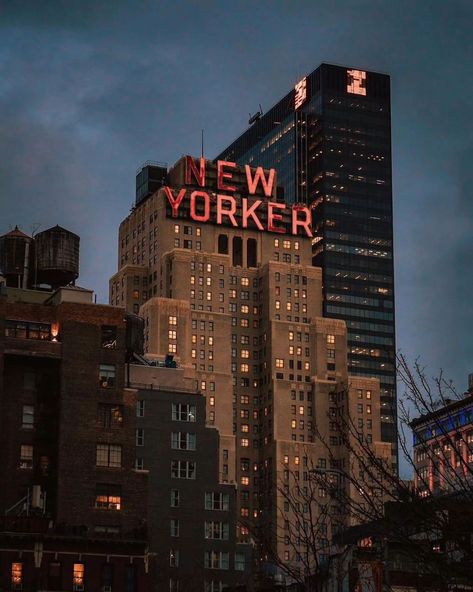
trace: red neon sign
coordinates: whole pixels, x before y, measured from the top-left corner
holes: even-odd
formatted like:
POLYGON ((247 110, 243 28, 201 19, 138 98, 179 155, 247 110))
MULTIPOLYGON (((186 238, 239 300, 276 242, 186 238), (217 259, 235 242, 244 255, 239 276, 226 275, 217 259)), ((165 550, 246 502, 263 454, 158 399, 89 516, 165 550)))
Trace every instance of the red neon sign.
MULTIPOLYGON (((180 209, 184 201, 189 199, 189 217, 196 222, 214 222, 218 224, 229 224, 234 227, 238 227, 241 213, 241 228, 250 228, 277 233, 291 233, 296 236, 302 230, 308 237, 312 237, 311 224, 311 209, 302 205, 291 205, 271 200, 275 189, 276 169, 265 170, 261 167, 252 169, 246 164, 245 171, 246 189, 249 197, 237 198, 233 195, 215 194, 211 190, 205 191, 206 185, 206 161, 201 157, 198 167, 193 157, 185 156, 186 169, 185 178, 187 185, 198 185, 203 190, 192 190, 188 196, 187 188, 173 189, 167 186, 163 188, 171 208, 171 216, 175 218, 179 216, 180 209), (251 197, 263 193, 267 200, 251 197)), ((217 190, 234 193, 238 190, 234 184, 239 177, 237 164, 232 162, 217 161, 217 190)), ((238 192, 242 193, 245 187, 239 182, 238 192)))

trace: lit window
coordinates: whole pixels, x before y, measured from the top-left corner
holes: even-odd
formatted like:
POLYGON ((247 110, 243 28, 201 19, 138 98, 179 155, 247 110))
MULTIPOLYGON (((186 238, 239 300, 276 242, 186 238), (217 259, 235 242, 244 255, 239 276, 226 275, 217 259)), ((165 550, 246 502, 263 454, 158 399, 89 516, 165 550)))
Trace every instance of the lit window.
POLYGON ((31 469, 33 466, 33 445, 20 445, 20 460, 19 469, 31 469))
POLYGON ((173 316, 171 314, 168 318, 168 324, 171 325, 177 325, 177 316, 173 316))
POLYGON ((335 335, 331 334, 327 334, 326 337, 326 343, 329 344, 334 344, 335 342, 335 335))
POLYGON ((23 564, 20 562, 15 562, 11 564, 11 584, 17 585, 21 585, 23 582, 23 564))
POLYGON ((249 447, 249 440, 245 438, 242 438, 241 441, 241 446, 244 447, 249 447))
POLYGON ((284 368, 284 359, 278 358, 276 358, 275 363, 276 368, 284 368))
POLYGON ((97 509, 114 510, 121 510, 122 501, 121 494, 121 487, 117 485, 102 484, 104 485, 97 485, 96 495, 95 502, 95 506, 97 509))
POLYGON ((85 567, 83 563, 74 563, 73 566, 73 585, 76 586, 83 586, 84 584, 84 575, 85 567))

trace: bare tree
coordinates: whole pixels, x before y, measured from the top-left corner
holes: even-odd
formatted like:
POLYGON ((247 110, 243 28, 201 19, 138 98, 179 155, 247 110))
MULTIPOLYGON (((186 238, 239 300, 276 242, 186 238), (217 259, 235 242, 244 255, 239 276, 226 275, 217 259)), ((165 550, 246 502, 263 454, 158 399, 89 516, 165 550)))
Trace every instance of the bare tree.
POLYGON ((471 411, 466 411, 460 423, 457 409, 469 406, 469 399, 457 392, 443 374, 430 378, 418 360, 411 366, 403 355, 398 356, 399 395, 399 447, 416 482, 401 479, 391 466, 389 452, 377 443, 368 442, 360 432, 349 412, 349 388, 339 391, 337 397, 339 412, 325 420, 335 424, 341 446, 335 450, 322 430, 315 427, 316 438, 323 443, 328 459, 327 467, 308 466, 306 472, 310 476, 302 482, 296 471, 281 470, 279 474, 286 475, 276 483, 279 501, 276 508, 268 509, 273 521, 259 528, 249 525, 263 555, 285 574, 287 582, 293 582, 297 590, 316 592, 328 590, 327 583, 336 571, 339 582, 346 580, 353 563, 354 543, 364 538, 382 542, 377 556, 372 546, 370 558, 373 585, 383 585, 383 590, 389 590, 392 564, 409 571, 411 579, 419 590, 449 591, 473 582, 473 511, 471 507, 473 492, 473 392, 468 395, 471 399, 471 411), (416 459, 411 446, 412 427, 417 433, 416 459), (429 426, 428 432, 422 428, 426 420, 429 426))

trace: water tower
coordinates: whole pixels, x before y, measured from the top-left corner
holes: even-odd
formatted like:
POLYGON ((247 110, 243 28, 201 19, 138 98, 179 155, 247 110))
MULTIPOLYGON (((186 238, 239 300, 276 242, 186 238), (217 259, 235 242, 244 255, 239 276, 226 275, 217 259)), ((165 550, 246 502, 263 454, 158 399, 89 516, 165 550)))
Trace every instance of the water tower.
POLYGON ((35 238, 36 260, 36 276, 35 281, 36 285, 45 284, 49 285, 54 289, 74 283, 79 274, 79 253, 80 237, 73 233, 57 225, 56 226, 37 234, 35 238))
POLYGON ((22 288, 27 288, 30 280, 30 261, 33 261, 32 256, 32 238, 24 233, 16 226, 15 229, 0 237, 0 272, 5 279, 7 286, 22 288))

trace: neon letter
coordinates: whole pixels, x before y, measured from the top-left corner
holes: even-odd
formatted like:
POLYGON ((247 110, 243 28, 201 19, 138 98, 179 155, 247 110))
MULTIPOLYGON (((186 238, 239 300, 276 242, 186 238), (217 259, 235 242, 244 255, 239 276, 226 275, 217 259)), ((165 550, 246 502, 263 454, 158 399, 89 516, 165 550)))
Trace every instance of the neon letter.
POLYGON ((236 209, 236 202, 234 197, 221 195, 217 195, 217 224, 222 224, 222 216, 227 216, 230 220, 233 226, 237 227, 238 225, 234 216, 236 209), (229 210, 222 209, 222 205, 223 201, 230 202, 231 206, 229 210))
POLYGON ((308 237, 312 237, 311 224, 311 212, 308 207, 302 206, 293 206, 292 211, 292 234, 297 236, 298 232, 298 227, 301 226, 305 229, 306 234, 308 237), (304 212, 304 220, 298 220, 298 212, 304 212))
POLYGON ((252 205, 248 207, 248 198, 242 198, 242 227, 247 229, 248 225, 248 219, 252 218, 256 226, 260 230, 265 230, 255 211, 261 204, 263 200, 258 200, 254 201, 252 205))
POLYGON ((205 161, 203 157, 200 158, 200 170, 197 170, 194 159, 190 156, 186 155, 186 185, 192 185, 191 172, 200 187, 205 187, 205 161))
POLYGON ((269 177, 270 178, 266 179, 263 168, 257 166, 254 178, 252 178, 251 168, 247 165, 245 165, 246 174, 249 193, 250 195, 254 195, 257 189, 259 181, 261 181, 263 187, 264 193, 266 197, 271 197, 273 188, 275 173, 275 169, 270 169, 269 173, 269 177))
POLYGON ((217 163, 217 169, 218 173, 217 180, 217 185, 218 189, 231 192, 236 192, 236 186, 226 185, 224 184, 224 180, 227 179, 232 180, 232 172, 224 172, 223 167, 237 168, 237 165, 232 162, 220 161, 220 159, 217 163))
POLYGON ((268 231, 272 232, 285 233, 285 229, 280 227, 275 227, 274 222, 283 220, 282 214, 277 214, 272 211, 275 209, 285 209, 287 205, 273 202, 268 202, 268 231))
POLYGON ((186 193, 186 189, 182 188, 179 192, 178 197, 174 198, 172 191, 168 186, 164 186, 164 190, 172 207, 172 217, 178 217, 178 209, 186 193))
POLYGON ((200 222, 208 222, 210 215, 210 200, 209 196, 206 192, 200 191, 192 191, 190 198, 190 215, 193 220, 200 222), (196 211, 196 200, 199 196, 204 199, 204 213, 199 215, 196 211))

